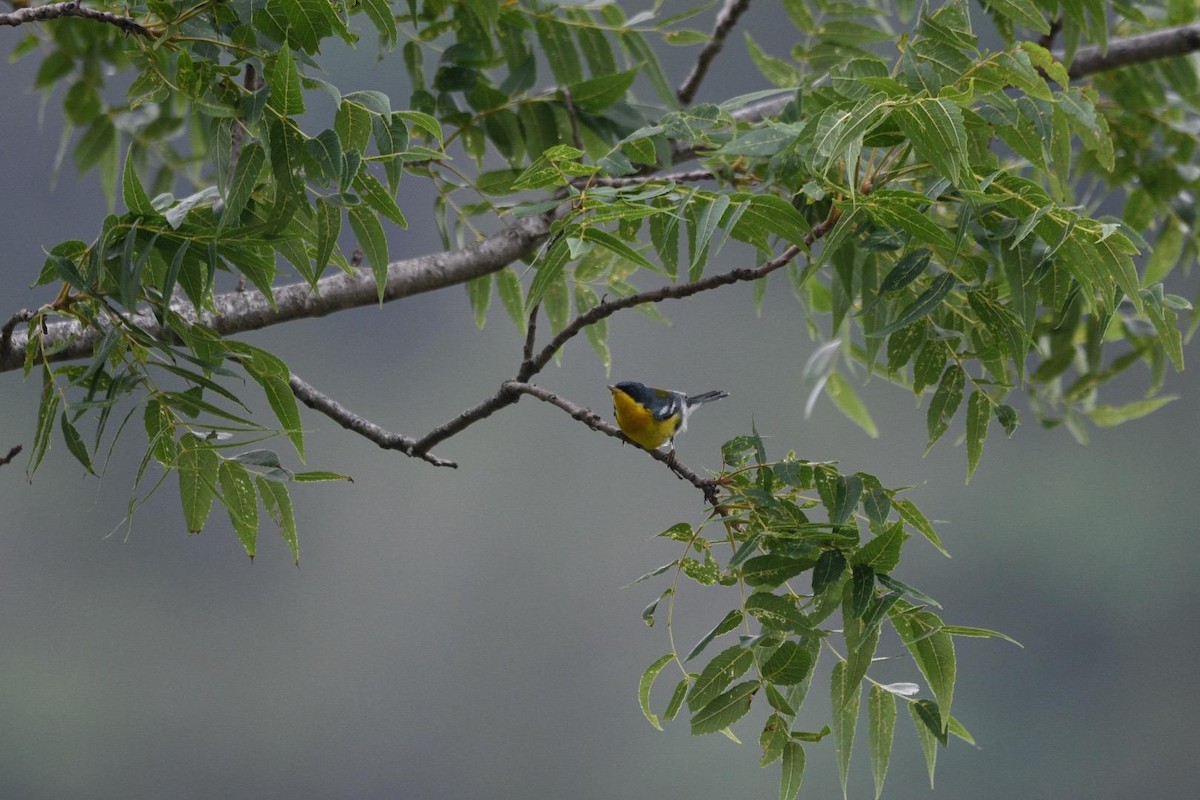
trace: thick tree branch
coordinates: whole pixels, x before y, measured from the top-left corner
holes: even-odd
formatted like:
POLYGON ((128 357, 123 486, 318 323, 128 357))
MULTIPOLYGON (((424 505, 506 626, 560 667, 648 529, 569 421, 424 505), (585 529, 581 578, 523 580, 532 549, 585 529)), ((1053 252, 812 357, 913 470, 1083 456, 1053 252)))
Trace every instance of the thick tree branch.
MULTIPOLYGON (((644 450, 629 439, 617 428, 589 409, 566 400, 553 393, 535 385, 514 381, 509 381, 502 385, 503 390, 529 395, 559 408, 592 429, 644 450)), ((716 493, 719 485, 715 480, 703 478, 676 459, 674 451, 645 450, 651 457, 665 464, 681 479, 690 483, 703 492, 706 499, 712 506, 717 504, 716 493)))
MULTIPOLYGON (((1083 48, 1077 51, 1067 73, 1072 79, 1125 66, 1153 61, 1194 52, 1200 50, 1200 23, 1155 31, 1139 35, 1114 39, 1109 42, 1106 51, 1094 46, 1083 48)), ((1057 59, 1063 54, 1055 53, 1057 59)))
POLYGON ((289 384, 296 397, 307 406, 329 417, 344 428, 368 439, 384 449, 396 450, 410 456, 420 458, 436 466, 457 468, 457 463, 434 456, 426 452, 415 453, 415 439, 388 431, 344 407, 294 374, 290 377, 289 384))
POLYGON ((22 309, 11 316, 0 329, 0 361, 3 361, 12 348, 12 339, 15 326, 21 323, 27 322, 34 317, 34 312, 27 309, 22 309))
POLYGON ((149 30, 130 18, 81 6, 77 0, 40 6, 33 6, 6 13, 0 13, 0 26, 17 26, 28 23, 44 21, 67 17, 78 17, 114 25, 126 32, 149 37, 153 35, 149 30))
POLYGON ((750 7, 750 0, 726 0, 718 13, 710 40, 702 49, 694 66, 677 91, 677 97, 681 105, 690 105, 711 64, 723 47, 724 43, 742 15, 750 7))
MULTIPOLYGON (((180 300, 171 307, 191 322, 203 322, 224 335, 253 330, 298 319, 316 317, 351 308, 379 303, 375 280, 369 271, 357 270, 351 275, 340 273, 321 279, 313 292, 305 281, 274 288, 275 307, 261 291, 251 290, 227 292, 214 297, 215 312, 199 312, 189 303, 180 300)), ((465 282, 500 269, 533 252, 550 231, 551 215, 525 218, 489 237, 466 248, 397 261, 389 265, 383 298, 385 302, 465 282)), ((54 362, 90 357, 93 345, 106 333, 103 329, 82 329, 77 322, 65 321, 47 325, 43 336, 46 346, 72 340, 68 345, 48 358, 54 362)), ((21 368, 27 333, 14 331, 8 350, 0 350, 0 372, 21 368)), ((128 322, 153 336, 164 334, 152 309, 131 316, 128 322)))

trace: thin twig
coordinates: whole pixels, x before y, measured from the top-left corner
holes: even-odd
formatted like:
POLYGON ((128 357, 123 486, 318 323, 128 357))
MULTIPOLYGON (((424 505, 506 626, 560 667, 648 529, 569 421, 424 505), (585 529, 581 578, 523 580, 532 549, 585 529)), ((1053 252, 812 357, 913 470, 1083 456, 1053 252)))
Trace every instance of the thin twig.
POLYGON ((1061 31, 1063 24, 1063 16, 1059 16, 1049 21, 1049 31, 1038 39, 1038 43, 1041 47, 1048 49, 1052 48, 1057 35, 1061 31))
POLYGON ((659 183, 675 182, 682 183, 699 182, 709 180, 715 180, 716 176, 711 171, 700 169, 671 173, 639 175, 624 177, 597 177, 593 176, 581 180, 580 185, 596 186, 618 188, 643 185, 650 182, 659 183))
POLYGON ((327 416, 349 431, 356 433, 373 442, 383 449, 396 450, 410 456, 420 458, 436 466, 458 468, 456 462, 440 458, 426 452, 415 452, 415 439, 389 431, 344 407, 294 374, 290 377, 289 385, 296 397, 307 406, 327 416))
POLYGON ((506 383, 493 395, 481 403, 463 412, 453 419, 439 426, 415 443, 413 450, 414 455, 422 456, 439 443, 455 435, 475 423, 490 416, 500 409, 516 403, 520 398, 520 393, 510 387, 506 383))
POLYGON ((540 299, 530 311, 527 320, 527 330, 523 350, 522 372, 525 368, 525 366, 531 362, 536 341, 537 319, 540 308, 540 299))
POLYGON ((565 109, 567 113, 571 128, 573 142, 576 148, 582 151, 586 150, 583 141, 579 121, 570 90, 564 87, 561 92, 565 109))
POLYGON ((13 446, 5 456, 0 459, 0 467, 5 466, 11 462, 23 449, 22 445, 18 444, 13 446))
POLYGON ((694 97, 711 64, 723 47, 724 43, 740 17, 750 7, 750 0, 725 0, 723 7, 718 13, 710 40, 701 51, 696 63, 677 91, 677 97, 681 105, 689 105, 694 97))
POLYGON ((553 393, 535 385, 514 381, 508 381, 501 387, 516 392, 529 395, 559 408, 592 429, 644 450, 653 458, 665 464, 681 479, 690 483, 703 492, 706 499, 713 505, 717 504, 716 495, 718 484, 715 480, 703 478, 694 471, 678 461, 673 451, 653 450, 645 450, 631 440, 615 426, 609 423, 593 411, 564 399, 553 393))
POLYGON ((130 18, 81 6, 77 0, 63 2, 40 6, 32 6, 0 14, 0 26, 10 26, 15 27, 27 23, 44 21, 67 17, 78 17, 115 25, 127 33, 132 33, 153 38, 154 34, 137 22, 130 18))

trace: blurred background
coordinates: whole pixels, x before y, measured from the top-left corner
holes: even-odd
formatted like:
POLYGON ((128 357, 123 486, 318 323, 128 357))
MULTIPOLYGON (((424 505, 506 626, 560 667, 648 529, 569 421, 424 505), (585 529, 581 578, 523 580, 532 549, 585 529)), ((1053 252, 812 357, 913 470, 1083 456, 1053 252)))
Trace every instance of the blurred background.
MULTIPOLYGON (((121 525, 143 440, 131 429, 102 481, 86 477, 58 439, 30 486, 22 457, 0 473, 0 796, 21 798, 214 797, 566 798, 777 796, 778 767, 758 768, 760 712, 736 725, 741 747, 718 735, 693 740, 683 719, 659 734, 641 716, 634 693, 642 670, 667 649, 665 626, 645 627, 639 614, 666 582, 620 587, 677 556, 678 546, 654 536, 675 522, 702 519, 701 495, 646 457, 582 427, 555 409, 527 399, 439 447, 462 468, 445 471, 383 451, 305 409, 310 467, 351 473, 355 483, 294 486, 301 550, 299 569, 266 524, 252 564, 219 509, 199 537, 185 533, 174 478, 140 511, 128 530, 121 525)), ((871 440, 823 399, 805 420, 801 371, 814 346, 786 286, 778 279, 757 317, 749 287, 737 287, 664 307, 671 328, 629 313, 611 320, 612 379, 581 337, 567 347, 562 367, 544 372, 540 384, 607 415, 609 380, 637 380, 692 391, 729 389, 731 399, 705 408, 679 443, 679 457, 700 471, 720 466, 719 443, 756 425, 776 458, 789 450, 904 486, 938 528, 953 560, 914 540, 896 574, 942 601, 947 622, 1001 629, 1026 645, 960 638, 955 714, 975 736, 979 750, 955 740, 939 756, 936 791, 931 792, 912 725, 900 718, 885 797, 1195 797, 1200 785, 1192 725, 1200 703, 1194 665, 1200 653, 1200 592, 1196 587, 1200 383, 1192 373, 1169 376, 1166 391, 1183 397, 1147 419, 1094 433, 1090 447, 1027 423, 1008 441, 994 425, 976 478, 964 487, 966 454, 951 432, 924 459, 924 410, 908 392, 876 379, 859 388, 883 434, 871 440)), ((497 303, 484 331, 475 329, 464 289, 455 289, 261 331, 243 338, 280 355, 303 378, 388 429, 418 436, 489 394, 518 367, 521 341, 497 303)), ((95 175, 78 180, 68 159, 51 191, 62 103, 30 92, 38 60, 6 64, 0 92, 0 166, 7 189, 0 224, 0 316, 48 301, 49 292, 28 290, 48 248, 67 238, 94 239, 105 208, 95 175)), ((397 62, 377 62, 370 34, 358 53, 332 53, 333 81, 344 90, 377 89, 407 97, 397 62)), ((0 450, 32 441, 40 384, 11 373, 0 376, 0 450)), ((410 179, 401 197, 412 228, 390 231, 393 258, 438 250, 424 185, 410 179)), ((762 87, 735 33, 700 97, 717 100, 762 87)), ((675 632, 684 649, 715 623, 729 605, 684 589, 675 632)), ((838 790, 831 741, 810 746, 803 797, 832 797, 838 790)), ((744 20, 764 49, 784 56, 792 43, 775 4, 760 4, 744 20)), ((854 797, 873 797, 863 729, 849 783, 854 797)), ((828 658, 803 718, 814 731, 826 722, 828 658)), ((887 680, 923 681, 908 659, 880 666, 887 680)), ((1147 376, 1138 373, 1113 389, 1112 402, 1136 398, 1147 376)), ((669 69, 676 82, 686 73, 691 51, 673 51, 669 69)), ((0 53, 8 54, 23 29, 0 34, 0 53)), ((653 700, 662 709, 673 674, 653 700)), ((880 654, 902 655, 893 640, 880 654)))

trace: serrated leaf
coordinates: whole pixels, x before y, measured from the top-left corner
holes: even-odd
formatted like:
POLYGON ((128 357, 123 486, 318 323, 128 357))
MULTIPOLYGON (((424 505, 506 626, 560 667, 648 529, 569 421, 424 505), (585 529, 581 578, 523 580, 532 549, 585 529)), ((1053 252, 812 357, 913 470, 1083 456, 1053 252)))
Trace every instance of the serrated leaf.
POLYGON ((299 73, 289 47, 283 47, 278 50, 274 63, 268 72, 268 81, 270 92, 267 105, 282 115, 287 116, 301 114, 305 111, 299 73))
POLYGON ((807 677, 813 666, 812 659, 809 653, 797 643, 789 640, 782 643, 776 651, 762 667, 762 677, 773 684, 782 685, 793 685, 802 681, 807 677))
POLYGON ((783 746, 782 759, 781 782, 779 796, 779 800, 793 800, 797 797, 802 786, 805 764, 805 752, 801 744, 794 741, 787 741, 783 746))
POLYGON ((156 399, 149 399, 143 413, 144 425, 147 435, 149 449, 155 459, 164 466, 173 468, 177 458, 177 449, 174 434, 175 430, 174 417, 168 408, 156 399))
POLYGON ((689 683, 689 679, 685 677, 680 680, 674 690, 662 717, 662 721, 672 721, 677 715, 682 706, 689 683))
POLYGON ((382 306, 388 275, 389 251, 386 235, 378 219, 373 211, 363 206, 356 206, 348 209, 348 217, 353 231, 366 256, 376 282, 378 299, 382 306))
POLYGON ((834 666, 831 678, 831 706, 833 710, 831 724, 842 792, 845 799, 848 795, 847 784, 849 765, 855 736, 861 692, 860 681, 849 679, 845 662, 839 662, 834 666))
POLYGON ((747 671, 755 663, 752 652, 740 645, 734 645, 718 654, 707 664, 691 687, 686 698, 689 709, 695 711, 703 708, 721 693, 735 680, 747 671))
POLYGON ((820 557, 814 568, 812 583, 813 595, 820 595, 831 585, 837 581, 845 571, 847 564, 847 560, 844 554, 839 550, 834 549, 825 551, 820 557))
POLYGON ((955 278, 951 273, 944 273, 933 280, 925 291, 899 314, 895 320, 882 328, 865 334, 869 338, 877 338, 886 336, 897 330, 901 329, 930 314, 938 307, 954 288, 955 278))
POLYGON ((287 378, 277 375, 252 374, 263 388, 271 408, 280 424, 282 429, 294 446, 301 460, 304 461, 304 450, 303 431, 297 401, 291 389, 287 378))
POLYGON ((266 161, 266 154, 259 142, 252 142, 244 147, 238 159, 225 201, 225 206, 219 225, 224 226, 239 219, 256 185, 266 161))
POLYGON ((936 764, 938 739, 927 723, 922 717, 922 706, 915 702, 908 704, 910 715, 913 720, 920 744, 927 766, 931 790, 934 786, 934 776, 936 764))
POLYGON ((1014 639, 1000 632, 983 628, 967 626, 959 626, 943 626, 942 631, 953 636, 958 636, 978 638, 1000 638, 1017 646, 1023 648, 1022 644, 1014 639))
POLYGON ((258 500, 253 481, 248 470, 241 463, 231 460, 222 460, 218 470, 219 487, 232 524, 248 555, 253 559, 256 553, 256 543, 258 527, 258 500))
POLYGON ((926 454, 947 430, 951 421, 959 409, 963 397, 965 382, 965 374, 959 365, 953 364, 947 367, 931 400, 927 415, 928 440, 925 450, 926 454))
POLYGON ((992 413, 992 404, 987 395, 977 389, 972 394, 968 402, 966 421, 966 438, 968 458, 967 482, 969 483, 981 457, 992 413))
POLYGON ((876 800, 880 798, 890 761, 897 712, 895 695, 876 685, 871 687, 868 697, 869 748, 876 800))
POLYGON ((942 630, 941 620, 929 611, 916 609, 905 601, 898 601, 889 614, 891 622, 925 678, 937 701, 940 717, 940 730, 944 731, 950 713, 956 678, 956 660, 952 636, 942 630))
POLYGON ((219 465, 219 456, 205 443, 189 432, 181 438, 178 468, 180 493, 185 522, 189 533, 199 533, 203 528, 211 510, 219 465))
POLYGON ((949 557, 949 553, 943 546, 935 530, 930 522, 911 500, 905 499, 893 500, 893 505, 903 520, 920 533, 944 555, 949 557))
POLYGON ((812 567, 815 563, 810 559, 799 559, 777 554, 768 554, 748 559, 741 571, 741 575, 747 584, 757 587, 762 586, 774 587, 812 567))
POLYGON ((639 682, 638 694, 639 704, 646 719, 658 730, 663 730, 656 714, 650 708, 650 694, 655 680, 664 667, 674 659, 674 654, 668 653, 656 660, 644 671, 639 682))
POLYGON ((976 183, 970 171, 967 153, 967 138, 961 109, 948 98, 922 98, 894 108, 891 117, 912 144, 915 151, 920 158, 930 163, 939 174, 959 186, 973 187, 976 183))
POLYGON ((92 460, 82 436, 69 418, 69 411, 65 408, 60 416, 60 426, 67 449, 90 474, 95 474, 92 464, 92 460))
POLYGON ((748 713, 750 709, 753 695, 759 689, 759 683, 756 679, 736 685, 713 699, 692 716, 691 723, 691 733, 695 736, 721 731, 748 713))

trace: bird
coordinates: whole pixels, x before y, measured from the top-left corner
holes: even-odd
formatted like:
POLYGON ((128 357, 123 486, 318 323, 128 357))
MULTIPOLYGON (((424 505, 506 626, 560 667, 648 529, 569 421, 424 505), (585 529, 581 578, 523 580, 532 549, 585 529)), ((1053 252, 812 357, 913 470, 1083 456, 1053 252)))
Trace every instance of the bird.
POLYGON ((674 447, 674 437, 687 429, 687 424, 691 411, 699 405, 729 397, 728 393, 723 391, 711 391, 689 396, 683 392, 652 387, 636 382, 626 381, 607 386, 613 397, 615 418, 622 432, 632 441, 645 449, 652 451, 667 445, 674 447))

